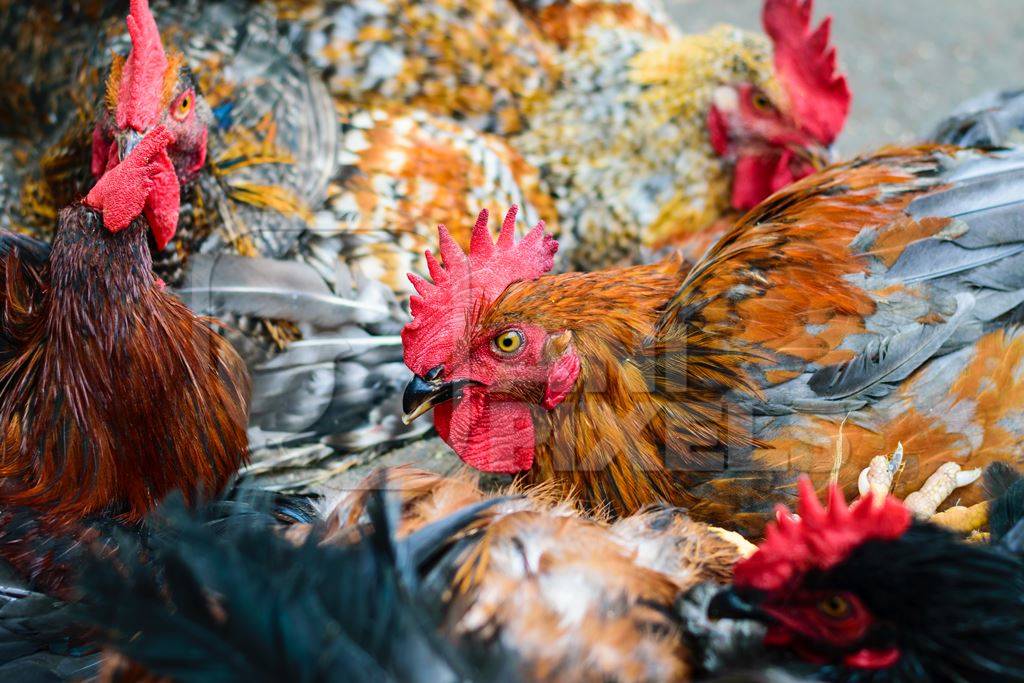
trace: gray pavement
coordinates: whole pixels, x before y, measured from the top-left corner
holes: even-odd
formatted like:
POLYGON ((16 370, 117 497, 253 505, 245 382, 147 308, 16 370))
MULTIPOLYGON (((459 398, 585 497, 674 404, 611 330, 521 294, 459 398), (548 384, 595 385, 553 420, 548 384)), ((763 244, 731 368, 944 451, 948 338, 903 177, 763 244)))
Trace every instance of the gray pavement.
MULTIPOLYGON (((990 89, 1024 86, 1024 0, 816 0, 815 17, 833 14, 833 41, 837 45, 840 61, 850 78, 854 101, 850 121, 838 144, 841 154, 862 152, 888 142, 908 141, 927 130, 960 102, 990 89)), ((699 31, 723 21, 748 29, 759 29, 761 0, 664 0, 673 19, 686 31, 699 31)))

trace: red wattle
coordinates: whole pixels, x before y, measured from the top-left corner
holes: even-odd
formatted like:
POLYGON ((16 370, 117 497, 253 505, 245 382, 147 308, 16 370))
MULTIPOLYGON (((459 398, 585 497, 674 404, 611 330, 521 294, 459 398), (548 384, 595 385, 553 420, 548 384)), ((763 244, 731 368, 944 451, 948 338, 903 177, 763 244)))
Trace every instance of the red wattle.
POLYGON ((773 154, 764 156, 742 156, 736 162, 734 173, 731 203, 732 207, 740 211, 747 211, 755 206, 771 194, 772 179, 775 174, 777 159, 773 154))
POLYGON ((127 227, 141 214, 145 212, 159 244, 162 239, 165 246, 176 228, 179 203, 179 188, 176 174, 165 149, 173 140, 173 135, 162 126, 148 133, 126 158, 116 165, 108 168, 84 199, 84 204, 102 212, 105 228, 114 233, 127 227))
POLYGON ((814 169, 787 149, 780 152, 773 152, 758 156, 743 156, 738 159, 735 165, 731 205, 737 210, 746 211, 754 207, 772 194, 794 182, 812 173, 814 169))
POLYGON ((461 399, 434 407, 435 426, 439 435, 467 465, 485 472, 510 474, 528 470, 532 467, 535 445, 533 418, 527 405, 518 401, 504 401, 487 395, 485 390, 479 387, 466 387, 461 399))
POLYGON ((900 659, 900 653, 898 649, 894 648, 885 648, 880 650, 868 649, 863 649, 855 653, 848 655, 844 658, 844 662, 847 666, 864 669, 884 669, 892 666, 900 659))
POLYGON ((180 187, 174 167, 164 149, 157 156, 154 161, 161 169, 152 176, 153 188, 146 202, 144 213, 150 226, 157 250, 163 250, 175 234, 180 210, 180 187))

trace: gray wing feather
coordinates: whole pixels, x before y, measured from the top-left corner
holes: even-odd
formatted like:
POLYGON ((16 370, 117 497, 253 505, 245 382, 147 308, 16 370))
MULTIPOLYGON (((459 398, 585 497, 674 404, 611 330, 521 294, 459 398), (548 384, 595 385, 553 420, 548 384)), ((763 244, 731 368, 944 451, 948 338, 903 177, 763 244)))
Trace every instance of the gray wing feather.
POLYGON ((176 292, 192 309, 219 316, 242 315, 310 324, 325 328, 332 328, 351 323, 371 323, 383 321, 392 312, 373 297, 351 298, 336 296, 314 269, 300 262, 225 255, 196 255, 191 261, 185 285, 176 292))
POLYGON ((872 398, 879 398, 887 393, 895 383, 901 381, 935 354, 957 329, 974 307, 975 303, 974 297, 968 293, 961 293, 956 296, 956 311, 945 323, 933 325, 915 323, 897 334, 872 340, 860 354, 847 362, 823 368, 812 374, 808 382, 809 387, 820 396, 831 399, 844 399, 863 395, 872 398))
POLYGON ((990 92, 965 102, 938 124, 926 138, 931 141, 962 146, 995 147, 1021 141, 1024 128, 1024 90, 990 92))
MULTIPOLYGON (((877 311, 865 321, 869 334, 852 336, 844 345, 857 353, 847 362, 821 368, 812 366, 799 377, 769 389, 761 413, 783 416, 787 411, 833 413, 853 411, 889 395, 892 388, 922 366, 974 342, 988 329, 1001 325, 1024 301, 1024 150, 1009 150, 995 154, 961 153, 952 158, 940 177, 944 189, 913 200, 906 211, 913 218, 939 217, 952 219, 937 235, 908 244, 891 268, 876 261, 863 285, 870 291, 885 289, 893 284, 912 285, 913 295, 903 298, 879 295, 877 311), (918 322, 926 314, 943 316, 945 321, 933 324, 918 322)), ((866 231, 856 238, 869 248, 874 231, 866 231)))

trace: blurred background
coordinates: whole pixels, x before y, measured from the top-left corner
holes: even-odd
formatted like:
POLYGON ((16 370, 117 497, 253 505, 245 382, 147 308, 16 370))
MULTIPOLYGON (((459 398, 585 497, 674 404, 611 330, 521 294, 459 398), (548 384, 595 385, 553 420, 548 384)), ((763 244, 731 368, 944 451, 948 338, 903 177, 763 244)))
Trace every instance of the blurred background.
MULTIPOLYGON (((1024 86, 1024 42, 1020 33, 1024 22, 1024 3, 1020 0, 815 0, 815 17, 833 15, 833 38, 854 94, 852 114, 837 146, 841 154, 853 154, 889 142, 910 140, 926 132, 958 103, 990 89, 1024 86)), ((702 31, 717 23, 726 22, 751 30, 760 30, 761 0, 666 0, 667 9, 679 27, 687 31, 702 31)))

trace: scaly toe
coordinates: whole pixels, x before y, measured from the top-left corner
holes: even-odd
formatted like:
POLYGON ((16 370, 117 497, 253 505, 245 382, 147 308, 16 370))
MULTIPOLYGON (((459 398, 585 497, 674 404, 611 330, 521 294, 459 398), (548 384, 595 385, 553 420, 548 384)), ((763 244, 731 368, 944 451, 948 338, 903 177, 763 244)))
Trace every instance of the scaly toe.
POLYGON ((955 506, 931 516, 930 521, 953 531, 964 534, 972 534, 972 538, 983 527, 988 523, 989 502, 985 501, 968 507, 962 506, 955 506))
POLYGON ((904 502, 918 518, 925 519, 932 518, 939 506, 958 488, 969 485, 977 480, 981 474, 981 469, 962 470, 959 464, 950 462, 942 465, 930 476, 919 490, 912 493, 905 498, 904 502))
POLYGON ((903 447, 900 441, 892 456, 888 457, 882 455, 876 456, 871 460, 869 466, 860 473, 858 480, 858 488, 860 496, 866 496, 869 492, 883 498, 890 493, 896 473, 902 464, 903 452, 903 447))

